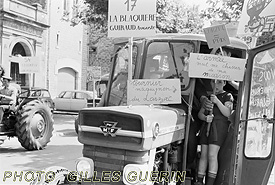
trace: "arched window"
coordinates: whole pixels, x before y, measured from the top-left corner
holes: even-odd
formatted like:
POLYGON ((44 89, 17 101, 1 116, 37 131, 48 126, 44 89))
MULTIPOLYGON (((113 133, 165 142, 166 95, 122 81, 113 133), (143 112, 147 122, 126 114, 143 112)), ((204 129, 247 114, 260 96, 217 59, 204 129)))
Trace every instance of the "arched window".
MULTIPOLYGON (((13 62, 11 62, 10 70, 10 74, 12 78, 15 83, 20 85, 21 86, 28 86, 29 84, 29 82, 27 82, 26 75, 24 74, 19 74, 19 63, 13 62)), ((16 43, 13 48, 12 51, 12 56, 16 56, 20 55, 22 56, 26 56, 26 52, 22 44, 20 43, 16 43)))

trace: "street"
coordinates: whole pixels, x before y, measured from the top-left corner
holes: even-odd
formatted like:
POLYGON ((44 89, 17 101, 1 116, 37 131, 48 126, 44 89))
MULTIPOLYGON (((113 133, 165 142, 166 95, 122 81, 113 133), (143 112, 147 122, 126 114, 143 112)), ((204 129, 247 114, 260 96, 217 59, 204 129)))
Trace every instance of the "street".
POLYGON ((0 146, 0 185, 21 184, 29 184, 24 181, 24 176, 21 182, 19 177, 16 178, 14 183, 13 181, 14 173, 20 174, 22 172, 31 171, 35 172, 46 168, 52 166, 61 166, 66 168, 70 170, 74 170, 75 166, 75 159, 82 156, 82 145, 78 142, 76 134, 74 128, 74 120, 77 115, 75 114, 54 114, 54 127, 53 136, 47 146, 44 150, 34 151, 28 151, 23 148, 19 142, 16 137, 5 140, 4 144, 0 146), (4 182, 4 175, 6 171, 12 172, 12 178, 7 178, 4 182))

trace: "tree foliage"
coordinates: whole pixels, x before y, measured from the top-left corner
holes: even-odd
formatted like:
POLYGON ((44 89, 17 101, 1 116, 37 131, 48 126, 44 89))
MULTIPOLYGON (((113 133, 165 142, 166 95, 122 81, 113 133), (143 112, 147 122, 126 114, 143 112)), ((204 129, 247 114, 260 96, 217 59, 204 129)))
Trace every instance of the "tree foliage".
POLYGON ((243 3, 244 3, 244 0, 207 0, 207 2, 209 5, 209 7, 204 10, 203 11, 201 15, 203 18, 207 18, 209 20, 222 20, 230 22, 233 21, 238 21, 241 15, 243 3))
POLYGON ((100 29, 107 29, 108 9, 108 0, 84 0, 85 6, 86 7, 82 9, 77 16, 78 16, 82 23, 87 24, 93 24, 95 28, 96 27, 100 29))
POLYGON ((157 28, 160 32, 167 33, 184 33, 188 32, 197 33, 201 31, 203 24, 203 22, 199 16, 198 11, 198 6, 193 6, 191 7, 184 4, 180 3, 180 1, 172 0, 158 0, 157 3, 157 28))

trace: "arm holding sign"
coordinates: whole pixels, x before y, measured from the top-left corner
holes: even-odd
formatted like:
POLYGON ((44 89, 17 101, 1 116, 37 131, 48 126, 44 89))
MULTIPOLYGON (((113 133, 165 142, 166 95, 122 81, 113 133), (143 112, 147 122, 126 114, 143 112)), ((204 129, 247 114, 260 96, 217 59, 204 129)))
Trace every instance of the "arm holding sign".
POLYGON ((217 105, 217 106, 222 114, 226 117, 229 117, 231 113, 233 105, 234 104, 230 101, 225 102, 224 104, 218 99, 216 95, 212 94, 210 98, 212 102, 216 105, 217 105))
MULTIPOLYGON (((205 109, 208 111, 212 110, 213 108, 213 103, 206 97, 208 96, 207 91, 206 85, 204 83, 201 79, 196 79, 195 90, 195 95, 198 99, 200 103, 204 108, 205 109)), ((199 106, 198 111, 200 108, 199 106)))
POLYGON ((214 117, 214 115, 213 114, 209 115, 205 115, 206 109, 203 107, 202 107, 199 112, 198 114, 199 120, 200 118, 203 122, 204 121, 208 123, 211 123, 214 117))

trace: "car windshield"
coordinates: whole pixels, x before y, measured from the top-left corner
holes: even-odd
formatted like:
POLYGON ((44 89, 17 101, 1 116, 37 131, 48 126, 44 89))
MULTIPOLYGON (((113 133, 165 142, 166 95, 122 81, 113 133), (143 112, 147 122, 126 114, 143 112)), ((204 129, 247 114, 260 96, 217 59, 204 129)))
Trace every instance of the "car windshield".
POLYGON ((144 79, 161 79, 178 78, 181 80, 181 84, 183 88, 188 86, 189 82, 188 71, 188 65, 190 53, 194 52, 195 47, 194 43, 188 42, 152 42, 148 48, 148 52, 146 58, 144 77, 144 79))
POLYGON ((22 89, 22 90, 19 96, 22 97, 29 97, 27 96, 34 97, 51 97, 49 92, 47 90, 41 89, 30 90, 30 91, 27 89, 22 89))

